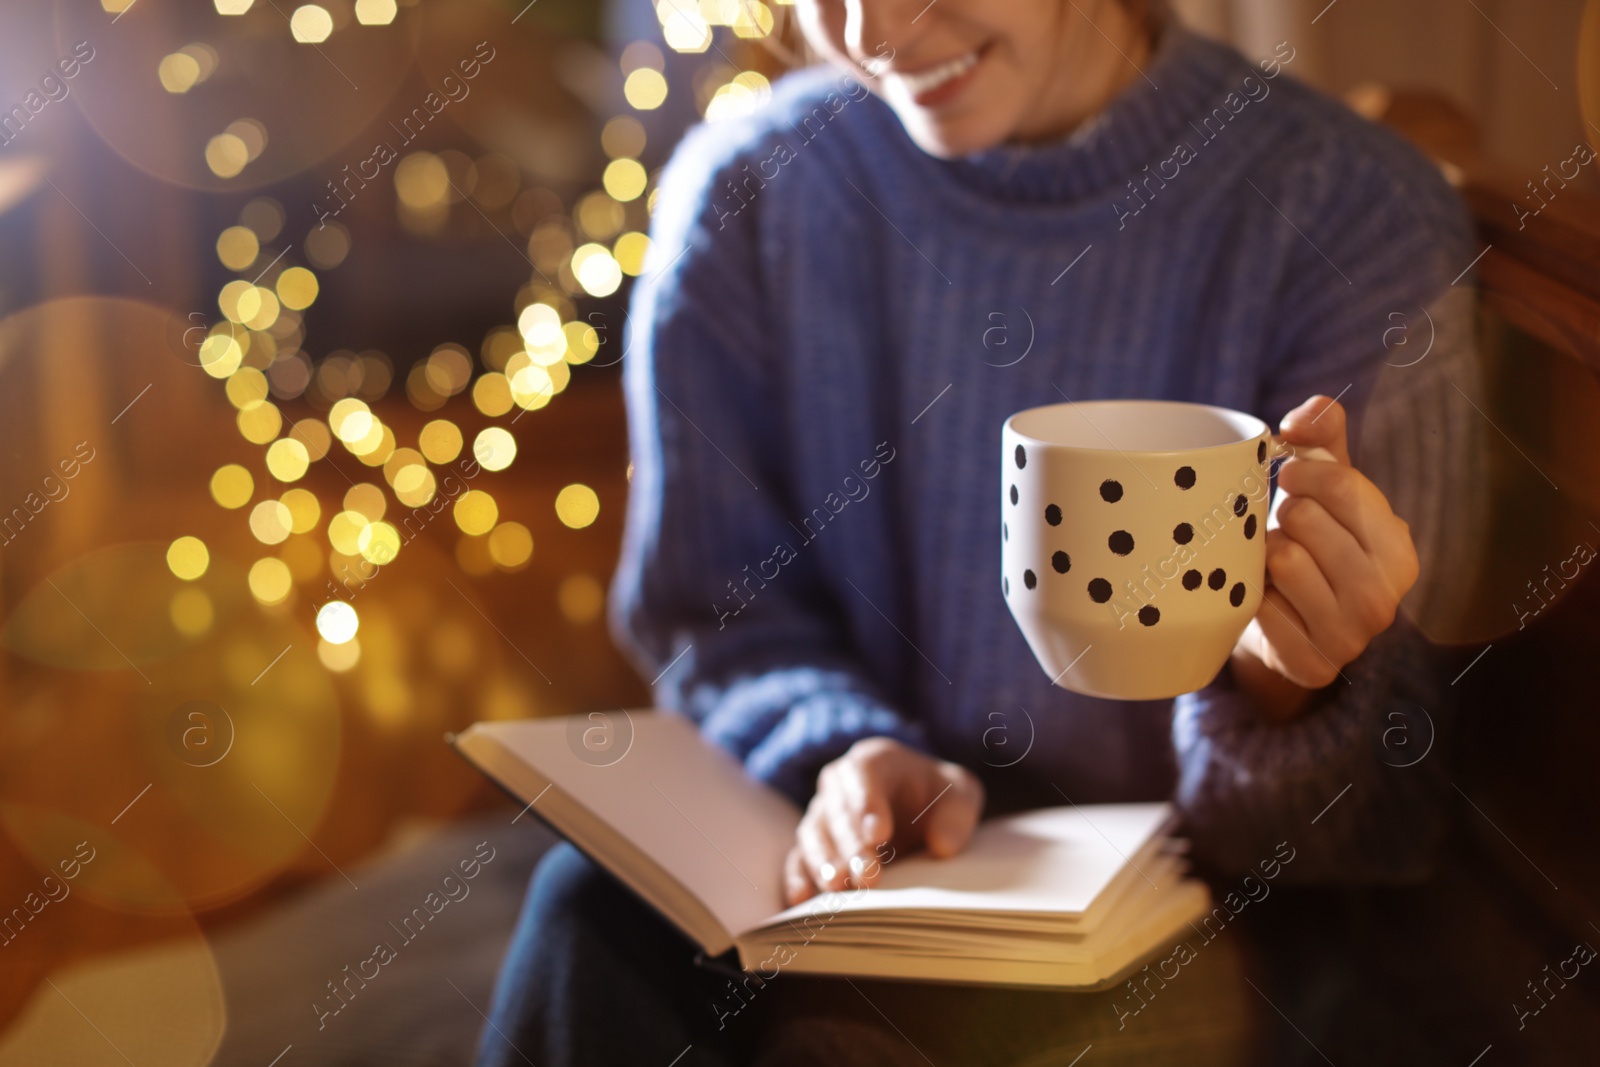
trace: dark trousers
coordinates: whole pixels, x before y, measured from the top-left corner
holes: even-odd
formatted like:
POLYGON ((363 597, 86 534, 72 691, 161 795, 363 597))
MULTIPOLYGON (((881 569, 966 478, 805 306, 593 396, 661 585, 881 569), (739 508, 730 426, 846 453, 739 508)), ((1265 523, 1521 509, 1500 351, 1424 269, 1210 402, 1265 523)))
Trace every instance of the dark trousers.
POLYGON ((677 1067, 810 1064, 1066 1066, 1092 1045, 1092 1067, 1170 1063, 1238 1065, 1249 1062, 1258 1006, 1245 983, 1238 942, 1227 935, 1203 945, 1172 982, 1145 983, 1142 998, 1122 986, 1098 993, 1068 993, 805 977, 781 972, 773 980, 745 979, 696 963, 697 948, 616 880, 565 843, 549 852, 537 868, 504 964, 479 1049, 479 1067, 602 1067, 613 1064, 677 1067))

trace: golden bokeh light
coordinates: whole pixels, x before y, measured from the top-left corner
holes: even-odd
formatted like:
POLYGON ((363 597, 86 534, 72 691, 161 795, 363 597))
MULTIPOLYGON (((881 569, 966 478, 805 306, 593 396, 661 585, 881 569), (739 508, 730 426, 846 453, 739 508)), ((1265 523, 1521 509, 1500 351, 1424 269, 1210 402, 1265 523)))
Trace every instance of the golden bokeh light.
POLYGON ((665 101, 669 86, 662 74, 649 68, 640 68, 629 74, 624 83, 624 96, 630 105, 639 110, 652 110, 658 108, 665 101))
MULTIPOLYGON (((524 354, 521 358, 521 365, 509 379, 514 401, 526 410, 536 410, 547 405, 555 394, 554 384, 550 372, 546 368, 531 363, 524 354)), ((516 366, 519 361, 514 360, 512 366, 516 366)))
POLYGON ((392 23, 397 14, 396 0, 356 0, 354 11, 358 22, 363 25, 387 25, 392 23))
POLYGON ((186 581, 193 581, 203 576, 209 567, 210 558, 207 546, 197 536, 185 535, 174 540, 169 546, 166 553, 167 566, 175 576, 186 581))
POLYGON ((479 377, 473 385, 472 395, 474 406, 483 414, 490 417, 497 417, 508 412, 514 404, 509 382, 505 376, 498 372, 490 372, 479 377))
POLYGON ((360 441, 370 434, 376 421, 366 403, 356 398, 348 397, 333 403, 328 416, 328 424, 334 435, 347 444, 354 441, 360 441))
POLYGON ((236 16, 246 14, 253 5, 254 0, 214 0, 214 5, 218 14, 226 16, 236 16))
POLYGON ((566 362, 573 364, 581 364, 589 362, 598 351, 601 343, 598 331, 590 324, 579 322, 569 322, 562 327, 567 339, 568 347, 566 362))
POLYGON ((387 458, 382 467, 384 477, 391 487, 395 485, 397 478, 406 467, 413 466, 420 466, 425 467, 425 458, 421 453, 414 449, 403 447, 395 450, 391 456, 387 458))
POLYGON ((268 396, 268 388, 266 376, 255 368, 246 366, 241 368, 228 378, 225 388, 225 392, 231 404, 238 410, 246 410, 266 401, 268 396))
MULTIPOLYGON (((638 276, 644 272, 645 261, 651 247, 649 236, 641 232, 631 231, 618 236, 612 250, 612 255, 621 270, 627 275, 638 276)), ((573 360, 569 358, 568 362, 582 362, 582 360, 573 360)))
POLYGON ((628 158, 635 159, 642 153, 646 144, 646 132, 643 124, 631 116, 618 116, 609 120, 602 129, 601 136, 602 148, 608 156, 614 159, 628 158))
POLYGON ((298 311, 303 310, 311 306, 319 294, 319 282, 315 274, 305 268, 296 266, 283 271, 276 283, 276 293, 283 306, 298 311))
POLYGON ((468 490, 456 500, 453 509, 454 519, 461 532, 472 535, 488 534, 498 522, 498 505, 490 494, 481 490, 468 490))
POLYGON ((241 436, 255 444, 264 445, 277 437, 282 425, 282 417, 278 408, 270 402, 264 401, 238 412, 236 420, 241 436))
POLYGON ((248 573, 248 586, 253 597, 259 602, 266 605, 280 604, 288 598, 293 586, 292 574, 287 564, 275 557, 266 557, 255 561, 248 573))
POLYGON ((285 492, 280 499, 291 515, 291 531, 296 534, 312 532, 320 521, 321 505, 315 494, 305 488, 294 488, 285 492))
POLYGON ((265 150, 268 139, 266 127, 260 121, 252 118, 243 118, 229 124, 224 133, 236 137, 245 145, 247 153, 247 162, 254 162, 265 150))
POLYGON ((256 261, 259 254, 259 242, 257 234, 245 226, 237 225, 225 229, 217 240, 216 249, 220 261, 231 270, 243 271, 256 261))
POLYGON ((558 605, 563 615, 574 624, 587 624, 596 620, 603 611, 605 599, 604 590, 599 581, 589 574, 580 572, 567 576, 560 584, 557 591, 558 605))
POLYGON ((239 219, 240 224, 250 229, 260 241, 269 241, 275 239, 281 231, 286 220, 285 211, 279 202, 269 197, 259 197, 249 201, 241 211, 239 219))
POLYGON ((661 0, 657 5, 657 15, 662 27, 663 36, 668 46, 681 53, 696 54, 705 52, 712 42, 712 29, 707 20, 694 5, 684 5, 672 0, 661 0))
POLYGON ((210 631, 215 619, 215 610, 210 598, 203 588, 196 586, 187 586, 176 592, 168 604, 169 618, 177 632, 189 637, 199 637, 210 631))
POLYGON ((346 512, 353 512, 364 517, 367 522, 374 522, 383 518, 387 506, 385 494, 379 486, 369 483, 359 483, 348 488, 343 500, 343 505, 346 512))
POLYGON ((388 522, 374 521, 365 527, 358 536, 357 545, 360 555, 369 562, 379 566, 387 565, 395 558, 401 548, 401 539, 396 528, 388 522))
POLYGON ((517 571, 526 567, 530 561, 534 550, 534 543, 531 533, 526 526, 516 522, 504 522, 494 527, 488 538, 489 553, 497 566, 506 571, 517 571))
POLYGON ((582 529, 592 524, 598 516, 600 505, 598 497, 594 490, 582 483, 574 483, 563 488, 556 497, 555 508, 558 517, 563 524, 574 529, 582 529))
POLYGON ((288 435, 306 445, 309 457, 314 461, 324 458, 332 442, 331 433, 326 424, 314 417, 297 421, 288 435))
POLYGON ((317 651, 319 660, 327 669, 336 673, 345 673, 358 665, 361 654, 361 647, 358 639, 353 638, 339 645, 319 639, 317 651))
POLYGON ((419 435, 419 447, 423 455, 433 463, 442 465, 453 461, 460 453, 465 441, 460 430, 453 422, 444 419, 432 420, 424 426, 419 435))
POLYGON ((241 321, 253 331, 265 331, 271 328, 281 314, 281 306, 276 295, 272 290, 262 287, 253 287, 249 293, 241 296, 239 303, 239 311, 246 316, 241 321))
POLYGON ((305 237, 304 248, 307 259, 313 266, 323 270, 331 270, 339 266, 349 254, 351 244, 349 232, 342 224, 335 221, 324 220, 305 237))
POLYGON ((346 644, 355 638, 360 624, 359 616, 353 606, 344 601, 334 600, 324 605, 318 612, 316 618, 317 629, 322 638, 330 644, 339 645, 346 644))
MULTIPOLYGON (((743 38, 761 38, 770 34, 774 26, 774 19, 771 11, 762 0, 737 0, 735 7, 738 13, 727 24, 731 26, 736 36, 743 38)), ((775 0, 781 4, 782 0, 775 0)))
POLYGON ((480 431, 474 442, 474 455, 478 463, 484 468, 491 471, 500 471, 509 467, 515 459, 517 452, 517 443, 512 434, 502 427, 492 426, 480 431))
POLYGON ((231 178, 237 176, 249 162, 249 149, 245 142, 235 134, 223 133, 213 137, 208 141, 205 151, 205 160, 209 169, 220 178, 231 178))
POLYGON ((619 202, 627 202, 638 198, 645 190, 648 180, 648 174, 640 163, 630 158, 618 158, 607 165, 603 174, 602 183, 607 193, 619 202))
POLYGON ((250 513, 249 523, 253 536, 262 543, 271 545, 280 544, 288 538, 293 528, 293 516, 287 506, 279 500, 269 499, 258 502, 250 513))
POLYGON ((318 44, 327 40, 334 28, 333 20, 329 12, 319 5, 307 4, 296 9, 290 19, 291 32, 295 40, 302 43, 318 44))
MULTIPOLYGON (((626 223, 626 212, 622 204, 602 190, 585 195, 574 208, 574 217, 579 226, 587 236, 597 239, 609 239, 621 232, 626 223)), ((564 247, 570 249, 572 244, 567 240, 564 247)))
POLYGON ((291 482, 299 480, 308 470, 310 460, 305 444, 288 436, 273 441, 267 449, 266 462, 269 471, 279 482, 291 482))
POLYGON ((363 464, 372 467, 380 467, 393 455, 397 442, 391 427, 381 424, 375 427, 376 433, 348 447, 363 464))
POLYGON ((222 313, 230 322, 241 323, 247 318, 259 311, 259 303, 252 303, 241 309, 241 302, 253 296, 255 289, 251 282, 241 279, 236 279, 227 283, 219 292, 218 305, 222 313))
POLYGON ((329 541, 334 549, 346 556, 355 557, 359 555, 359 539, 361 531, 370 523, 363 513, 351 510, 346 510, 338 513, 330 519, 327 530, 329 541))
POLYGON ((416 464, 409 464, 399 469, 392 484, 396 499, 405 506, 415 508, 429 504, 436 494, 436 482, 433 473, 424 466, 416 464))
POLYGON ((210 491, 213 498, 220 506, 230 509, 237 509, 249 502, 254 490, 253 478, 249 470, 239 464, 228 464, 215 470, 210 482, 210 491))
POLYGON ((213 378, 226 379, 236 372, 243 362, 244 352, 238 341, 232 336, 226 333, 209 335, 201 345, 198 356, 202 369, 213 378))
POLYGON ((615 293, 623 281, 623 272, 617 262, 603 245, 591 243, 579 247, 573 254, 571 266, 573 273, 586 292, 595 297, 604 297, 615 293))
POLYGON ((457 344, 446 343, 434 349, 425 364, 425 374, 429 387, 437 394, 443 396, 453 396, 464 390, 470 381, 472 372, 472 359, 464 348, 457 344))
POLYGON ((425 211, 446 204, 450 191, 450 176, 444 160, 431 152, 419 151, 408 154, 397 163, 394 176, 396 192, 402 204, 415 211, 425 211))

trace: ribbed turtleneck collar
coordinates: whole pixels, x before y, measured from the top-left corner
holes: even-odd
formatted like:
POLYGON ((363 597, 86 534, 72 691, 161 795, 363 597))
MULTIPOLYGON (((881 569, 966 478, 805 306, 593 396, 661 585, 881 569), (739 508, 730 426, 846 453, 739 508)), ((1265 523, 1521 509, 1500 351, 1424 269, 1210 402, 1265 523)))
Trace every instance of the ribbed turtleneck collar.
POLYGON ((1238 57, 1232 51, 1203 38, 1173 19, 1163 27, 1155 50, 1142 72, 1108 106, 1064 139, 1040 144, 1007 145, 953 160, 935 161, 964 185, 997 199, 1021 202, 1072 202, 1121 185, 1144 165, 1167 154, 1195 116, 1214 105, 1241 78, 1238 57))

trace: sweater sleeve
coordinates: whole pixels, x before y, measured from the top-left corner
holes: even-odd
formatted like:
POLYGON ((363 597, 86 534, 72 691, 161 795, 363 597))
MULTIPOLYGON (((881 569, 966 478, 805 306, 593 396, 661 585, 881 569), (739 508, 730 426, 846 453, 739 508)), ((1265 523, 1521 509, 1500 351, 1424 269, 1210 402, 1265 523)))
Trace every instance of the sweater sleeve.
MULTIPOLYGON (((1177 796, 1200 862, 1220 873, 1244 873, 1287 840, 1302 856, 1284 874, 1300 882, 1401 882, 1426 876, 1443 835, 1449 781, 1444 740, 1452 717, 1443 657, 1419 624, 1458 599, 1475 566, 1486 503, 1478 483, 1482 420, 1468 401, 1479 390, 1470 282, 1450 283, 1476 251, 1464 213, 1441 179, 1402 158, 1398 170, 1376 169, 1354 187, 1363 214, 1318 213, 1288 190, 1281 193, 1285 214, 1304 219, 1304 246, 1281 294, 1299 327, 1281 338, 1263 384, 1262 415, 1274 422, 1314 393, 1345 394, 1353 463, 1384 491, 1396 513, 1410 524, 1422 573, 1396 620, 1290 723, 1263 720, 1225 669, 1213 685, 1174 702, 1173 738, 1180 769, 1177 796)), ((1314 198, 1318 183, 1305 180, 1301 190, 1314 198)))
POLYGON ((663 174, 652 230, 651 264, 634 290, 624 370, 632 470, 621 560, 612 585, 610 620, 614 636, 654 687, 657 704, 689 714, 710 738, 732 751, 754 775, 802 804, 812 794, 819 769, 861 738, 885 735, 924 747, 923 731, 896 711, 862 668, 841 624, 838 606, 812 555, 794 552, 788 453, 805 434, 788 423, 780 346, 763 290, 758 238, 762 202, 748 205, 724 188, 741 161, 727 146, 726 125, 692 132, 663 174))

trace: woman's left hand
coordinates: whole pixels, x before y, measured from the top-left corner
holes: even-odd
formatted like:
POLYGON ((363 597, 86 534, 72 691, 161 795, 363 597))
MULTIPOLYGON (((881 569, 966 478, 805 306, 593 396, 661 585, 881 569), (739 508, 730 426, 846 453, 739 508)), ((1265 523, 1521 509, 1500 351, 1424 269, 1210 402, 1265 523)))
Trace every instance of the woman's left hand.
POLYGON ((1304 704, 1311 690, 1322 688, 1340 677, 1340 669, 1358 656, 1374 637, 1392 625, 1402 598, 1418 579, 1419 564, 1407 523, 1393 513, 1384 494, 1349 463, 1345 410, 1335 401, 1318 394, 1286 414, 1279 436, 1294 448, 1324 447, 1338 462, 1289 458, 1278 471, 1278 492, 1286 494, 1278 509, 1279 528, 1266 533, 1267 573, 1264 602, 1234 650, 1235 676, 1271 711, 1290 713, 1304 704), (1279 678, 1265 679, 1263 668, 1279 678))

